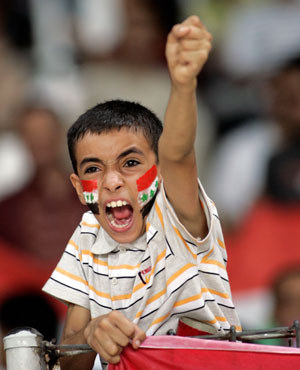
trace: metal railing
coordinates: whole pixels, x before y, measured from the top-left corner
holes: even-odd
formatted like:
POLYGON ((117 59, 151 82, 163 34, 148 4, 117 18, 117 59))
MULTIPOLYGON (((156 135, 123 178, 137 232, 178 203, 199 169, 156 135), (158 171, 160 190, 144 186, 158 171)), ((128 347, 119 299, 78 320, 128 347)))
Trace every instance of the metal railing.
MULTIPOLYGON (((43 336, 39 332, 32 328, 24 327, 26 328, 18 328, 11 332, 4 339, 4 349, 6 350, 7 364, 7 370, 50 370, 59 369, 59 358, 69 356, 73 356, 93 351, 89 345, 85 344, 57 344, 52 341, 50 342, 43 340, 43 336)), ((217 335, 212 334, 210 335, 195 336, 192 338, 219 340, 224 340, 233 342, 237 341, 246 343, 253 342, 260 340, 275 339, 288 339, 290 346, 294 346, 300 348, 300 332, 299 321, 295 321, 291 327, 282 327, 260 330, 248 330, 237 333, 233 326, 229 333, 217 335)))
POLYGON ((247 330, 239 332, 236 332, 234 325, 227 334, 217 335, 212 334, 210 335, 198 336, 194 338, 221 340, 228 340, 232 342, 238 341, 247 343, 260 340, 275 339, 289 339, 289 345, 292 346, 293 339, 295 339, 295 347, 300 348, 300 328, 299 321, 296 319, 291 327, 280 327, 268 329, 256 330, 247 330))

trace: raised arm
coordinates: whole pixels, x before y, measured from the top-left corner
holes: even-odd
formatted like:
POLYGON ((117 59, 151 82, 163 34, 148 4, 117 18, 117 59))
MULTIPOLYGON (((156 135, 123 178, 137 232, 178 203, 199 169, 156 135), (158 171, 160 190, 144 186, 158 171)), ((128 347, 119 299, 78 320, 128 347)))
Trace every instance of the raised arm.
POLYGON ((207 59, 211 46, 211 37, 197 16, 191 16, 182 23, 174 26, 168 37, 166 48, 166 54, 171 81, 171 92, 165 116, 164 129, 159 142, 159 158, 161 171, 167 196, 173 207, 179 219, 191 234, 196 237, 205 237, 207 230, 207 226, 204 214, 200 204, 198 193, 197 171, 194 145, 197 123, 197 102, 196 97, 197 77, 207 59))

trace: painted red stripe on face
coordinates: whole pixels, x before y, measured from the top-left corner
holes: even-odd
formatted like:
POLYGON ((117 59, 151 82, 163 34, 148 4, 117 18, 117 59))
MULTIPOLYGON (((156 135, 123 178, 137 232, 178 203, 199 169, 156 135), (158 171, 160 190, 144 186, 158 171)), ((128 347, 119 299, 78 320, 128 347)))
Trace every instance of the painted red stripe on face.
POLYGON ((97 190, 98 183, 97 180, 81 180, 81 182, 83 189, 84 192, 92 192, 93 190, 97 190))
POLYGON ((137 180, 136 179, 137 187, 138 191, 142 191, 150 187, 150 186, 154 180, 157 175, 157 170, 156 165, 152 165, 154 166, 146 172, 146 173, 137 180))

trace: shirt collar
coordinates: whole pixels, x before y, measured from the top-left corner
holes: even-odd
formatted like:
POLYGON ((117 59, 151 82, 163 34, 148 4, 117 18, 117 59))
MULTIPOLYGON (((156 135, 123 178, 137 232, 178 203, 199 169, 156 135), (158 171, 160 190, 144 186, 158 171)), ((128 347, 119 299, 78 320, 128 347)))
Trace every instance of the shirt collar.
POLYGON ((117 251, 121 247, 128 249, 146 250, 148 242, 156 236, 158 232, 154 222, 155 217, 154 216, 154 205, 153 205, 147 217, 146 224, 146 232, 133 242, 128 244, 119 243, 112 239, 106 231, 101 226, 98 232, 96 240, 91 249, 91 252, 96 255, 108 254, 114 251, 117 251))
POLYGON ((118 250, 122 247, 127 249, 131 249, 146 250, 147 242, 152 238, 156 231, 150 224, 146 232, 138 238, 138 239, 131 243, 119 243, 112 238, 110 236, 105 230, 101 227, 98 233, 96 240, 91 249, 91 252, 96 255, 108 254, 114 251, 118 250))

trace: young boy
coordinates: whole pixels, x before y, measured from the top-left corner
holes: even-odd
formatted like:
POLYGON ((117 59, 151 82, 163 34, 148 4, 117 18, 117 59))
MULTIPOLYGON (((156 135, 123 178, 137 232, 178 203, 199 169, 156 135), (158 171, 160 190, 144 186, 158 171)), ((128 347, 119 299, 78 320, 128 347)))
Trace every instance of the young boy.
MULTIPOLYGON (((122 349, 130 343, 136 349, 147 335, 164 335, 172 328, 175 332, 180 318, 189 318, 199 321, 201 330, 220 334, 234 325, 240 331, 239 322, 232 301, 226 269, 226 254, 220 224, 214 204, 207 196, 197 178, 196 160, 193 147, 197 122, 196 79, 208 56, 211 46, 211 36, 196 16, 191 16, 179 25, 174 26, 168 37, 166 48, 166 54, 172 86, 163 129, 161 124, 154 114, 138 104, 120 101, 112 101, 97 105, 82 115, 70 129, 68 134, 69 150, 74 169, 71 179, 81 202, 88 205, 91 211, 84 214, 82 221, 72 237, 60 262, 43 289, 68 303, 68 311, 62 339, 62 343, 88 343, 100 356, 102 360, 112 363, 119 362, 122 349)), ((62 369, 92 369, 95 357, 95 353, 62 360, 62 369)))

